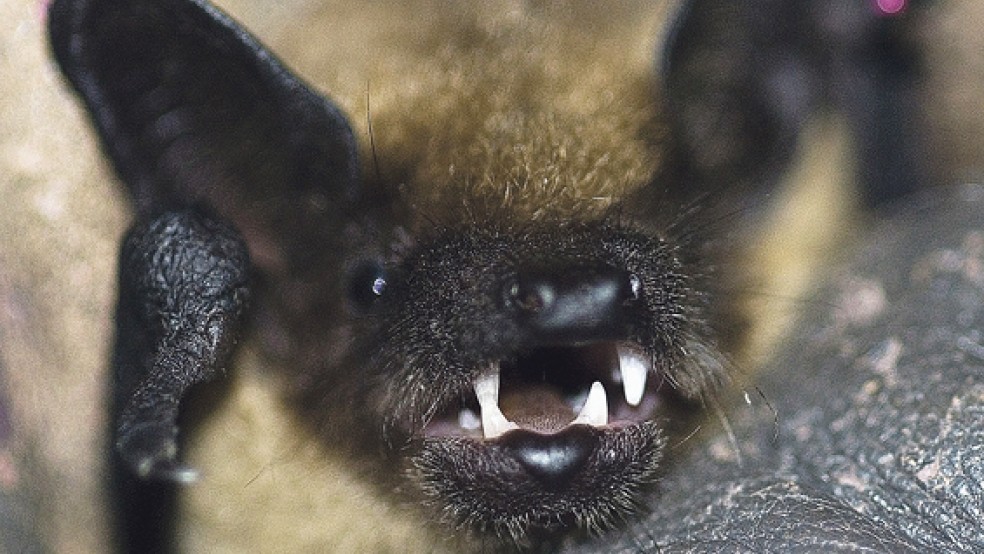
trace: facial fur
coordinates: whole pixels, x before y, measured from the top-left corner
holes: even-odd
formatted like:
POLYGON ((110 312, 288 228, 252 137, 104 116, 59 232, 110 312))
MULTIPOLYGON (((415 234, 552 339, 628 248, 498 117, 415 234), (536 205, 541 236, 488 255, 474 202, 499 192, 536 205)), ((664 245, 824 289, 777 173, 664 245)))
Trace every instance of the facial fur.
POLYGON ((301 366, 297 396, 322 436, 334 445, 359 428, 370 446, 381 440, 391 448, 388 471, 408 477, 410 485, 396 484, 431 505, 451 525, 521 543, 532 533, 571 528, 603 529, 638 508, 638 493, 655 480, 666 437, 655 419, 664 414, 657 392, 694 399, 712 391, 723 375, 724 362, 709 328, 700 278, 707 270, 670 209, 655 191, 661 154, 658 97, 652 62, 618 71, 573 29, 518 10, 503 16, 472 20, 467 13, 449 24, 451 38, 409 75, 402 92, 368 87, 372 145, 363 140, 363 171, 376 209, 389 216, 351 227, 361 246, 342 266, 350 297, 332 311, 350 314, 332 334, 310 336, 326 354, 304 356, 314 367, 301 366), (501 377, 503 414, 522 429, 484 440, 480 429, 460 426, 460 417, 485 418, 476 399, 476 381, 491 374, 501 377), (638 356, 650 373, 644 401, 633 407, 620 398, 619 351, 638 356), (571 426, 594 380, 607 389, 606 422, 600 426, 571 426), (550 329, 537 318, 551 306, 523 307, 523 302, 545 303, 553 293, 582 311, 550 329), (590 295, 608 286, 620 297, 591 314, 590 295), (325 344, 324 336, 342 337, 325 344))

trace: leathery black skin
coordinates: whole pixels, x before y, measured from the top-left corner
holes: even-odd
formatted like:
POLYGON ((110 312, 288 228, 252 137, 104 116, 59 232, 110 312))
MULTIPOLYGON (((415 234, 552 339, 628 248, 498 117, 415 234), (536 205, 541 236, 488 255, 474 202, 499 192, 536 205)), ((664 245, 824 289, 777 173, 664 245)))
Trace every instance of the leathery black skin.
MULTIPOLYGON (((445 213, 429 229, 403 223, 399 194, 363 188, 352 130, 340 110, 296 78, 241 27, 203 1, 122 2, 56 0, 49 14, 55 58, 85 101, 109 155, 131 195, 139 220, 123 247, 115 368, 117 380, 115 443, 127 546, 168 541, 165 531, 145 529, 148 512, 165 509, 171 492, 148 492, 143 480, 189 481, 195 472, 176 461, 180 399, 189 387, 221 376, 242 326, 270 321, 291 340, 288 350, 303 371, 290 392, 329 443, 348 435, 355 456, 387 447, 395 483, 408 475, 410 486, 452 526, 516 546, 545 546, 572 532, 604 530, 639 510, 643 493, 657 479, 666 441, 658 392, 695 401, 715 392, 727 364, 716 316, 721 308, 703 280, 714 276, 704 244, 676 218, 667 219, 656 193, 641 186, 609 210, 583 215, 575 210, 529 222, 493 211, 458 222, 445 213), (635 400, 598 403, 594 383, 611 390, 630 381, 625 367, 641 367, 650 380, 635 400), (334 315, 321 329, 309 326, 312 316, 334 315), (481 425, 462 423, 465 412, 481 415, 481 425), (448 433, 447 416, 458 416, 458 428, 448 433)), ((730 165, 745 178, 772 173, 817 98, 796 98, 776 114, 756 113, 762 151, 738 151, 730 165)), ((667 174, 719 186, 721 165, 708 166, 687 150, 700 142, 682 118, 667 174)), ((691 87, 705 84, 687 74, 689 50, 672 43, 666 57, 671 102, 685 102, 691 87)), ((674 40, 683 41, 703 29, 703 16, 716 10, 713 3, 691 2, 681 13, 674 40)), ((828 63, 808 58, 810 69, 828 63)))

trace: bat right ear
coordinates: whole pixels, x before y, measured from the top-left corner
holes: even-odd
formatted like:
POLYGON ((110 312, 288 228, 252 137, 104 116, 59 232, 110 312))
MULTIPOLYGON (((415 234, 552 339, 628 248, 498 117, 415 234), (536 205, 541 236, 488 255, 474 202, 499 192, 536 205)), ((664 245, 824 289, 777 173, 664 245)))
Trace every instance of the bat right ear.
POLYGON ((358 164, 354 138, 347 120, 335 106, 300 80, 244 29, 204 0, 54 0, 49 11, 50 42, 57 62, 82 97, 97 126, 105 148, 143 215, 201 202, 217 208, 222 215, 236 221, 234 214, 264 204, 271 213, 284 198, 317 197, 343 215, 358 194, 358 164))

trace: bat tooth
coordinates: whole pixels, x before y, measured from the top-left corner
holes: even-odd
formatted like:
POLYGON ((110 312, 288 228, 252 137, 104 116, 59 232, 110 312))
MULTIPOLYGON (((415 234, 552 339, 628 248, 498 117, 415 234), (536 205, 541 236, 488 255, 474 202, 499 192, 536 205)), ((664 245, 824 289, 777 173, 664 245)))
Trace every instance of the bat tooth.
POLYGON ((596 380, 592 385, 587 398, 580 412, 571 424, 584 424, 597 427, 607 425, 608 421, 608 407, 607 396, 603 385, 596 380))
POLYGON ((458 425, 465 430, 477 430, 481 425, 481 418, 471 410, 467 408, 460 409, 458 416, 458 425))
POLYGON ((635 407, 639 405, 644 394, 647 378, 650 368, 649 360, 637 350, 620 344, 617 348, 621 380, 626 401, 629 405, 635 407))
POLYGON ((485 439, 494 439, 511 430, 518 429, 518 425, 508 420, 500 410, 497 405, 493 404, 488 408, 483 406, 482 413, 482 421, 483 435, 485 439))
POLYGON ((518 425, 508 420, 500 410, 498 403, 500 377, 498 365, 493 365, 490 370, 476 378, 473 384, 481 411, 481 420, 484 438, 489 439, 497 438, 509 430, 518 429, 518 425))
POLYGON ((498 404, 500 380, 499 366, 493 365, 488 371, 480 375, 474 380, 473 385, 479 404, 484 408, 486 404, 498 404))

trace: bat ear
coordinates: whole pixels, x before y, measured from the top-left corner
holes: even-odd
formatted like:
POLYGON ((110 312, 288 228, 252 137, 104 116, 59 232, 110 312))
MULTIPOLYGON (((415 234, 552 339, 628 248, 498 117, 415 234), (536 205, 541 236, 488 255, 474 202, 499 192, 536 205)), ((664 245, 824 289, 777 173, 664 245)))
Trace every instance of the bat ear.
POLYGON ((776 13, 762 9, 761 3, 723 2, 711 0, 694 0, 683 3, 663 49, 662 68, 668 105, 667 114, 673 129, 684 173, 710 186, 731 186, 738 182, 770 182, 786 164, 794 149, 796 137, 817 101, 819 81, 802 46, 805 39, 790 31, 788 22, 795 19, 797 7, 773 1, 776 13))
POLYGON ((209 203, 236 221, 236 212, 262 203, 275 204, 280 193, 296 198, 312 195, 341 209, 357 195, 357 155, 351 128, 339 110, 292 74, 273 55, 230 18, 202 0, 55 0, 49 11, 50 40, 56 60, 81 95, 97 125, 104 146, 142 213, 197 203, 209 203))

